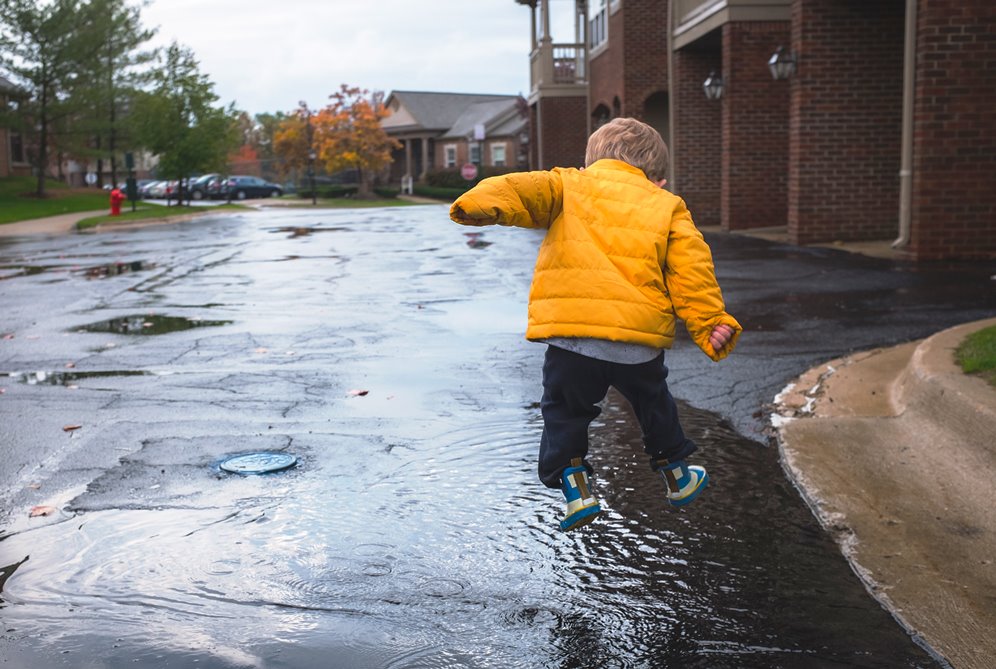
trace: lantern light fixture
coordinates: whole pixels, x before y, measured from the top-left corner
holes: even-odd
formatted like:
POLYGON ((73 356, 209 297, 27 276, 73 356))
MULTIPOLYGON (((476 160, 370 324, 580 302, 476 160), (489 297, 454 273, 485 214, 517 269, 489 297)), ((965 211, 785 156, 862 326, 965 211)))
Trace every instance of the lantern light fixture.
POLYGON ((774 79, 779 80, 789 79, 795 73, 797 61, 795 54, 789 51, 785 51, 784 46, 778 46, 775 52, 768 61, 768 67, 774 79))
POLYGON ((725 88, 725 84, 721 76, 712 71, 703 83, 703 89, 706 97, 711 100, 717 100, 721 98, 725 88))

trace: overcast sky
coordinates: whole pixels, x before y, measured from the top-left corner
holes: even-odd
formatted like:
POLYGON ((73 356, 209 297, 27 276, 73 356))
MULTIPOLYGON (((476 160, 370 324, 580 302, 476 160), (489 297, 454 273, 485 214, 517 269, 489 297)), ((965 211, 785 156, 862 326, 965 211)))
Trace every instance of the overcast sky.
MULTIPOLYGON (((252 114, 293 110, 302 99, 314 108, 328 104, 328 96, 343 83, 372 90, 408 90, 529 95, 530 9, 511 0, 233 0, 155 0, 141 11, 144 25, 159 30, 152 43, 157 46, 177 42, 194 50, 202 72, 212 80, 222 103, 235 102, 237 108, 252 114)), ((552 0, 551 16, 555 25, 566 26, 560 35, 555 27, 552 31, 555 42, 573 42, 572 0, 552 0)))

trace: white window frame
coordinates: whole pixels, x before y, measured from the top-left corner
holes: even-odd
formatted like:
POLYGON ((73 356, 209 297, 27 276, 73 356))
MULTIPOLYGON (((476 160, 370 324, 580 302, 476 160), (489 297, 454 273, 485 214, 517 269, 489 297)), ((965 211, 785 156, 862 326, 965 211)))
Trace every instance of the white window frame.
POLYGON ((455 167, 457 163, 457 144, 446 144, 444 147, 444 166, 448 168, 451 167, 455 167))
POLYGON ((609 37, 609 23, 608 19, 609 13, 609 5, 608 0, 588 0, 589 44, 589 48, 593 51, 600 51, 607 45, 609 37))
POLYGON ((507 166, 507 146, 505 142, 495 142, 490 145, 490 150, 491 166, 507 166), (497 156, 500 152, 500 158, 497 156))

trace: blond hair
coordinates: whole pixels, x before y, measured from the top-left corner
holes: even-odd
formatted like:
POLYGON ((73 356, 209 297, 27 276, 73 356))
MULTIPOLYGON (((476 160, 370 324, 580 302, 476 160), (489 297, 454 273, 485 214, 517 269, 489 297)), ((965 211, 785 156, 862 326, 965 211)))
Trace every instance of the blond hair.
POLYGON ((666 178, 669 158, 669 152, 666 144, 656 129, 633 118, 625 118, 620 117, 612 120, 592 133, 588 140, 584 165, 589 166, 598 160, 608 158, 622 161, 641 169, 650 180, 657 181, 666 178))

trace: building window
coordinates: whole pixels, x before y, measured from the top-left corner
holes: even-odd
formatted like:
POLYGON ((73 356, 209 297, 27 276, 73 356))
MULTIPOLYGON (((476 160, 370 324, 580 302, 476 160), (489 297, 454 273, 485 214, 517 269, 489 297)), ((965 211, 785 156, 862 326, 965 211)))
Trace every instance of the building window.
POLYGON ((22 163, 26 162, 24 151, 22 138, 19 133, 11 133, 9 136, 10 158, 12 163, 22 163))
POLYGON ((608 38, 608 12, 606 0, 588 0, 588 5, 590 48, 594 49, 606 43, 608 38))
POLYGON ((456 167, 456 157, 457 149, 456 145, 450 145, 444 146, 445 158, 445 167, 456 167))
POLYGON ((481 145, 478 141, 470 144, 469 149, 469 162, 476 164, 481 164, 481 145))
POLYGON ((503 141, 502 143, 496 143, 491 145, 491 162, 493 166, 506 166, 506 145, 503 141))

